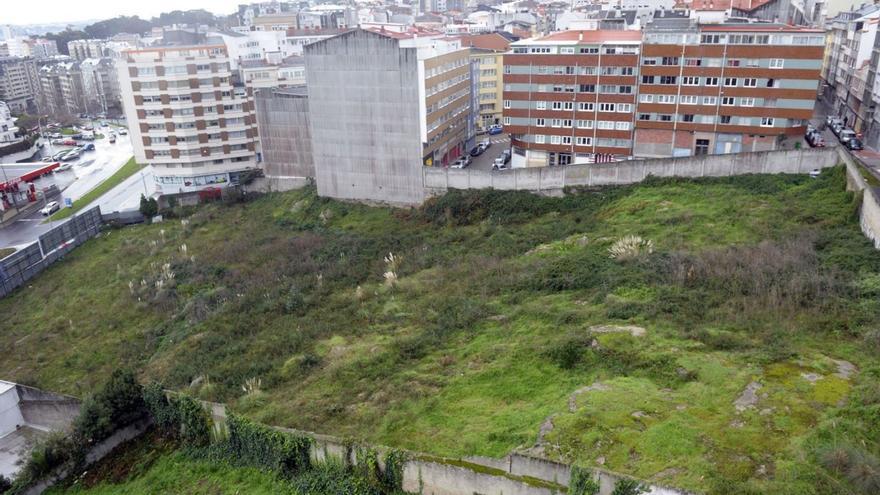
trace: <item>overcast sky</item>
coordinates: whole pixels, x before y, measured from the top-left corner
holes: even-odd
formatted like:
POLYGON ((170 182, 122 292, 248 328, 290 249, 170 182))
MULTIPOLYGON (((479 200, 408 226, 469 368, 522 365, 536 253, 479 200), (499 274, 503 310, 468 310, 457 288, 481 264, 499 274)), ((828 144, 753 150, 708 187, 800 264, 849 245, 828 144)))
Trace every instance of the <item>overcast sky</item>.
POLYGON ((123 15, 129 16, 136 15, 148 19, 161 13, 177 10, 204 9, 216 14, 230 14, 236 11, 238 3, 250 3, 245 0, 41 0, 33 2, 21 0, 0 0, 0 24, 10 24, 17 25, 73 22, 92 19, 105 19, 123 15))

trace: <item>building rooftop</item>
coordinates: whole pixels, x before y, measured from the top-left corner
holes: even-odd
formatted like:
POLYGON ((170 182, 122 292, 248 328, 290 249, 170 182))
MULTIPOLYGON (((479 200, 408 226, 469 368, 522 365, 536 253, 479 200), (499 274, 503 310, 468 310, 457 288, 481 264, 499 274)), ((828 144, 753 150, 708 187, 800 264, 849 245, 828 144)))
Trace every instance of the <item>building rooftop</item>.
POLYGON ((513 44, 539 44, 556 43, 565 44, 611 42, 640 42, 642 37, 641 31, 629 30, 572 30, 554 33, 540 38, 521 40, 513 44))
POLYGON ((824 33, 824 30, 803 26, 794 26, 785 24, 769 23, 723 23, 721 24, 704 24, 699 26, 701 31, 719 32, 730 31, 759 32, 787 32, 810 33, 824 33))
POLYGON ((498 33, 488 33, 490 34, 468 35, 464 35, 460 37, 463 47, 470 47, 489 50, 500 51, 505 51, 509 49, 510 41, 504 36, 498 33))
POLYGON ((290 37, 301 36, 333 36, 344 33, 352 29, 346 28, 311 29, 295 29, 291 28, 286 30, 286 35, 290 37))

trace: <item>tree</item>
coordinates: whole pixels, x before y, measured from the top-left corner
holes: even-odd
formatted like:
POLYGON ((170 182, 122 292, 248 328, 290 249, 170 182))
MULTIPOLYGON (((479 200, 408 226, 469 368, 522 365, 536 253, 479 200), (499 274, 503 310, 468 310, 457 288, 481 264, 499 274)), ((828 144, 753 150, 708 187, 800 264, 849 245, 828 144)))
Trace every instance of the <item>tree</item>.
POLYGON ((137 16, 119 16, 115 18, 105 20, 86 26, 84 30, 88 38, 108 38, 121 33, 139 34, 150 31, 153 26, 151 22, 146 20, 141 19, 137 16))
POLYGON ((146 198, 142 193, 141 197, 139 210, 142 215, 148 219, 153 217, 157 215, 158 211, 158 204, 155 198, 146 198))
POLYGON ((638 481, 630 478, 623 478, 618 480, 611 495, 639 495, 648 491, 647 487, 638 481))

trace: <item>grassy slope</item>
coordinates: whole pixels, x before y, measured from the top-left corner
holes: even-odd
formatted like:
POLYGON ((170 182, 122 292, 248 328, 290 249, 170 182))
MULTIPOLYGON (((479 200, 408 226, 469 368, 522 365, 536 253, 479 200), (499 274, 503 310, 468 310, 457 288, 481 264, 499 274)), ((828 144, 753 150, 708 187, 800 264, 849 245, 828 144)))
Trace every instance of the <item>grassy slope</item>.
POLYGON ((60 220, 71 216, 84 208, 104 194, 140 170, 140 166, 135 161, 133 156, 128 162, 116 172, 74 202, 72 208, 63 208, 51 216, 51 220, 60 220))
POLYGON ((81 395, 119 363, 137 366, 144 375, 210 399, 230 402, 238 410, 264 422, 362 438, 439 454, 500 456, 516 446, 531 447, 545 418, 555 413, 546 455, 591 466, 601 457, 605 467, 684 487, 725 492, 823 493, 836 479, 815 464, 823 446, 859 438, 876 450, 876 433, 865 434, 862 390, 876 383, 877 358, 862 336, 879 323, 880 261, 859 232, 839 168, 814 181, 804 177, 761 177, 702 181, 665 181, 556 199, 509 194, 450 196, 426 211, 396 211, 320 200, 309 191, 272 195, 244 205, 204 207, 186 220, 108 232, 48 270, 28 288, 0 302, 14 348, 0 358, 2 377, 81 395), (633 233, 655 241, 655 253, 639 261, 616 263, 606 253, 614 238, 633 233), (601 323, 634 324, 646 327, 647 336, 591 335, 588 327, 601 323), (763 384, 757 407, 738 414, 732 403, 751 380, 763 384), (399 257, 399 284, 393 290, 381 283, 388 251, 399 257), (835 378, 833 359, 848 359, 863 371, 850 379, 835 378), (578 396, 576 412, 569 412, 569 395, 597 380, 607 388, 578 396), (261 377, 263 392, 241 397, 241 384, 250 377, 261 377), (695 266, 685 280, 676 279, 676 268, 695 266), (813 385, 802 376, 806 372, 823 376, 813 385), (162 271, 175 273, 157 289, 162 271), (745 251, 725 252, 727 245, 743 246, 745 251))

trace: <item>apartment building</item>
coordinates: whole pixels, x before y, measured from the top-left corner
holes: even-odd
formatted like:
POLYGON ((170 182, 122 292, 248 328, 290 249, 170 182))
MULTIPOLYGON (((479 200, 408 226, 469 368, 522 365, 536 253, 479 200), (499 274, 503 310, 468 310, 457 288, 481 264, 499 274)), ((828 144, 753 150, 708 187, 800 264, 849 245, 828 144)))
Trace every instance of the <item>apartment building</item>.
POLYGON ((439 33, 405 33, 357 29, 306 46, 304 50, 313 154, 318 190, 321 195, 339 198, 385 201, 393 203, 418 204, 424 199, 422 167, 449 164, 467 150, 471 137, 471 86, 469 49, 463 48, 459 39, 450 39, 439 33))
POLYGON ((40 107, 42 111, 55 116, 73 116, 88 112, 89 107, 81 68, 79 62, 66 62, 42 66, 39 71, 41 91, 40 100, 40 107))
POLYGON ((687 29, 663 29, 661 24, 645 31, 641 57, 634 155, 644 157, 680 156, 774 150, 787 138, 802 135, 814 111, 822 64, 825 39, 823 31, 782 25, 755 23, 693 26, 687 29))
POLYGON ((598 30, 594 31, 565 31, 538 38, 511 43, 512 50, 504 58, 504 124, 511 137, 513 167, 534 167, 593 162, 607 155, 631 156, 641 42, 641 33, 637 31, 598 30))
POLYGON ((524 167, 596 162, 629 157, 660 157, 739 152, 776 149, 788 137, 802 134, 814 108, 823 56, 824 34, 819 30, 763 23, 698 25, 676 21, 671 23, 655 22, 643 32, 627 31, 569 31, 512 44, 512 52, 505 56, 504 122, 511 135, 514 167, 524 167))
POLYGON ((493 124, 502 124, 503 78, 503 65, 504 53, 509 49, 510 43, 506 38, 496 33, 464 36, 461 39, 464 46, 471 48, 471 61, 476 64, 476 81, 475 90, 477 109, 474 116, 477 131, 485 131, 493 124))
POLYGON ((0 101, 4 101, 15 115, 28 112, 32 113, 36 112, 41 87, 38 69, 35 61, 30 58, 6 57, 0 57, 0 101))
POLYGON ((158 192, 163 195, 192 193, 237 183, 240 173, 246 169, 256 167, 258 162, 258 136, 253 97, 247 89, 234 83, 225 46, 221 44, 200 44, 196 45, 168 45, 124 51, 124 58, 117 62, 123 104, 137 161, 152 166, 158 192))
POLYGON ((121 111, 121 98, 118 78, 113 59, 105 58, 94 59, 90 58, 80 62, 80 68, 82 73, 83 85, 89 113, 110 113, 115 114, 121 111))
POLYGON ((69 55, 76 60, 80 61, 91 58, 100 58, 105 56, 104 52, 103 41, 96 39, 81 39, 79 40, 73 40, 68 42, 67 45, 69 55))

